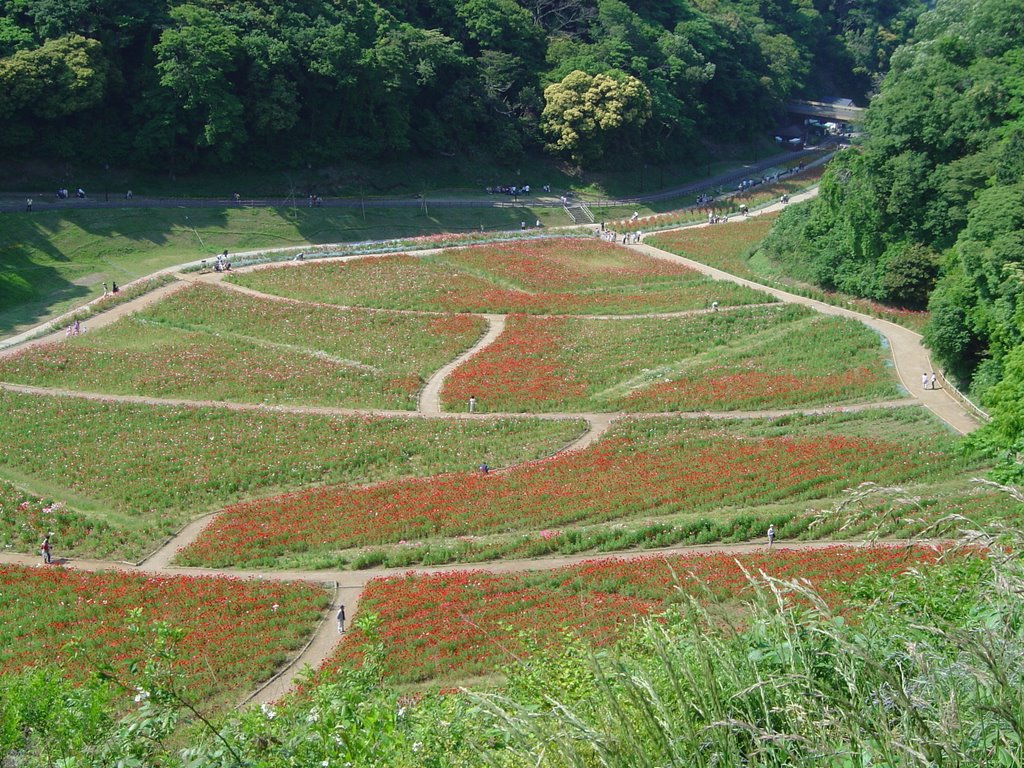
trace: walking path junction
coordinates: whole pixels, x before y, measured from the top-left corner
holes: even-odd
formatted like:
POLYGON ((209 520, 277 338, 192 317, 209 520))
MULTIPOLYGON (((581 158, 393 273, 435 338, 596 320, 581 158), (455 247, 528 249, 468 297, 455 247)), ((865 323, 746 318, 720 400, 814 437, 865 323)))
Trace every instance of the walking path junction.
MULTIPOLYGON (((317 667, 330 655, 339 637, 334 622, 329 619, 342 603, 353 617, 365 585, 374 578, 404 573, 434 573, 465 568, 463 564, 428 568, 379 569, 355 571, 234 571, 179 567, 172 564, 175 553, 195 540, 216 515, 212 514, 191 522, 149 557, 137 564, 82 559, 58 560, 65 567, 87 570, 128 569, 154 575, 199 574, 275 580, 300 580, 328 584, 333 591, 332 605, 304 649, 259 690, 249 694, 244 701, 269 702, 278 699, 290 689, 298 672, 307 666, 317 667)), ((970 411, 944 389, 930 390, 916 384, 922 372, 934 370, 919 334, 892 323, 747 280, 641 243, 628 246, 647 256, 684 264, 718 280, 726 280, 760 290, 783 302, 801 304, 821 313, 855 319, 878 331, 887 339, 897 375, 910 396, 896 401, 805 409, 671 414, 677 416, 728 418, 772 417, 796 413, 844 412, 885 407, 926 407, 958 433, 966 433, 978 426, 970 411)), ((589 428, 559 452, 581 450, 599 440, 622 413, 558 413, 542 414, 474 413, 442 411, 440 396, 446 378, 461 364, 498 339, 504 329, 505 315, 486 314, 487 330, 474 346, 433 374, 422 389, 416 411, 391 411, 303 406, 269 406, 261 404, 116 395, 0 383, 0 389, 21 393, 149 404, 155 406, 188 406, 341 415, 368 414, 393 417, 444 419, 495 419, 527 415, 551 419, 584 419, 589 428)), ((224 274, 178 275, 174 283, 114 307, 87 320, 93 330, 155 303, 193 280, 202 279, 229 288, 259 294, 222 281, 224 274)), ((503 573, 556 568, 596 557, 592 554, 574 556, 473 564, 471 568, 503 573)), ((603 558, 661 557, 678 552, 751 552, 765 548, 763 541, 742 544, 671 548, 666 550, 599 555, 603 558)), ((64 332, 38 336, 43 326, 9 341, 0 354, 5 356, 30 345, 61 342, 64 332)), ((863 542, 816 541, 787 544, 786 548, 813 549, 837 545, 862 546, 863 542)), ((36 556, 0 553, 0 562, 39 565, 36 556)), ((634 419, 668 414, 627 414, 634 419)), ((677 317, 682 312, 646 317, 677 317)), ((290 264, 288 268, 302 268, 302 264, 290 264)))

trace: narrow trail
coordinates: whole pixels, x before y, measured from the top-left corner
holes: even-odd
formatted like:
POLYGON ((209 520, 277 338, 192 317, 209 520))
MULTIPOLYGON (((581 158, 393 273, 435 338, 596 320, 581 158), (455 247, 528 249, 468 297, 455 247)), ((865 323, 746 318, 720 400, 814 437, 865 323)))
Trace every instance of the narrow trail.
POLYGON ((452 372, 469 359, 496 341, 505 329, 506 315, 486 314, 481 316, 488 322, 488 328, 484 335, 468 350, 451 361, 433 374, 421 391, 418 403, 418 412, 427 415, 442 415, 440 394, 445 382, 452 372))
MULTIPOLYGON (((766 293, 783 302, 803 305, 823 314, 854 319, 876 330, 887 339, 897 375, 905 389, 951 428, 962 435, 979 428, 978 422, 952 394, 943 389, 928 389, 920 383, 921 373, 936 370, 919 334, 895 323, 805 297, 749 280, 687 258, 641 243, 624 246, 654 258, 684 264, 712 278, 730 282, 766 293)), ((751 216, 761 215, 783 209, 782 204, 773 204, 751 212, 751 216)), ((817 195, 817 189, 794 197, 791 202, 796 203, 817 195)), ((706 222, 694 226, 707 228, 706 222)))
POLYGON ((215 400, 200 400, 94 392, 0 382, 0 390, 22 394, 165 407, 222 409, 236 411, 347 417, 352 416, 391 418, 480 421, 505 419, 580 420, 596 423, 623 418, 664 418, 736 420, 863 411, 867 410, 921 406, 921 402, 912 398, 884 401, 785 409, 741 410, 730 411, 606 412, 496 412, 475 413, 448 411, 429 412, 406 410, 367 409, 323 406, 282 405, 215 400))

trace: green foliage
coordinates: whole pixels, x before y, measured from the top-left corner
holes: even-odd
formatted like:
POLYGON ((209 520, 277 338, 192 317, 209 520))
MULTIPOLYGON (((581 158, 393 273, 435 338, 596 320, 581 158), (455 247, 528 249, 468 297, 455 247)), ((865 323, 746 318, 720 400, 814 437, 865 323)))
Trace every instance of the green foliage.
POLYGON ((268 5, 257 0, 140 3, 78 0, 4 0, 0 10, 0 117, 6 146, 70 158, 142 163, 174 171, 186 166, 239 162, 301 165, 400 152, 423 156, 483 149, 507 160, 541 148, 544 135, 539 126, 544 90, 578 70, 593 78, 614 72, 616 82, 639 95, 637 118, 625 116, 629 142, 583 131, 575 147, 558 149, 591 163, 604 151, 628 157, 695 159, 694 144, 703 137, 749 140, 755 129, 769 127, 781 102, 799 93, 843 92, 862 99, 886 65, 890 51, 908 36, 920 7, 916 0, 849 6, 802 1, 761 6, 737 0, 701 4, 608 0, 452 0, 442 3, 294 0, 268 5))
MULTIPOLYGON (((1006 356, 1024 340, 1017 310, 1023 285, 1019 268, 1024 256, 1024 184, 1020 180, 1024 106, 1022 19, 1016 0, 942 0, 922 18, 916 42, 893 53, 891 71, 867 112, 867 138, 861 147, 838 158, 823 180, 820 196, 804 214, 787 214, 765 244, 764 253, 786 265, 790 273, 808 275, 825 287, 915 307, 929 306, 931 318, 924 335, 942 369, 983 401, 1003 374, 1006 356)), ((982 439, 991 448, 1002 439, 1002 450, 1013 452, 1013 429, 991 428, 982 439)), ((996 410, 1006 408, 1006 393, 993 396, 996 410)))
POLYGON ((631 133, 635 136, 651 114, 651 96, 647 88, 636 78, 620 72, 601 73, 592 77, 581 70, 575 70, 564 77, 561 81, 546 88, 544 94, 546 104, 541 118, 544 131, 553 138, 549 146, 553 151, 564 153, 580 164, 598 159, 607 152, 624 143, 628 146, 628 138, 631 133))

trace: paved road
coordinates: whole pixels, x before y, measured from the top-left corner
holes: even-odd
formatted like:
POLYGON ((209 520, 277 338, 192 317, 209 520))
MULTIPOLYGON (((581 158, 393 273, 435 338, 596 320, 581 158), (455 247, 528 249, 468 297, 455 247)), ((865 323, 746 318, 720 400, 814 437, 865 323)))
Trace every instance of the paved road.
MULTIPOLYGON (((82 199, 59 200, 52 194, 25 193, 0 193, 0 212, 24 212, 27 198, 33 198, 33 212, 85 209, 210 208, 250 207, 301 208, 309 206, 305 196, 247 198, 237 201, 229 195, 221 198, 167 197, 135 195, 129 200, 120 195, 92 195, 82 199)), ((618 198, 572 198, 573 202, 610 207, 671 200, 722 187, 730 188, 739 180, 759 177, 763 171, 796 161, 803 161, 808 164, 822 162, 832 155, 832 146, 786 154, 751 163, 731 172, 655 192, 618 198)), ((323 198, 321 208, 415 208, 423 206, 488 208, 503 207, 564 207, 559 196, 533 194, 514 198, 500 194, 481 196, 469 195, 437 197, 409 195, 403 197, 323 198)))

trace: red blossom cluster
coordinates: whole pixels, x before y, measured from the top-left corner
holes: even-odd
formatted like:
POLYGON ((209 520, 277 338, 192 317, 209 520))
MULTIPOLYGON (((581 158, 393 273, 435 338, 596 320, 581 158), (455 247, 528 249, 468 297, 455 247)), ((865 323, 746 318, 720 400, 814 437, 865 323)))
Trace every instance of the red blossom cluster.
POLYGON ((6 650, 0 660, 0 672, 10 672, 37 665, 56 665, 72 679, 89 674, 99 663, 110 662, 120 674, 128 676, 127 662, 147 657, 141 639, 128 632, 129 611, 140 608, 142 626, 161 620, 185 631, 178 651, 192 691, 200 698, 244 689, 269 676, 290 650, 296 648, 313 627, 330 594, 310 584, 243 580, 219 577, 150 577, 118 571, 90 573, 59 568, 30 568, 0 565, 0 610, 5 618, 0 627, 0 646, 6 650), (76 661, 76 653, 85 652, 85 661, 76 661))
MULTIPOLYGON (((396 679, 406 681, 453 678, 489 673, 515 662, 529 651, 529 646, 558 647, 569 635, 598 646, 616 641, 641 617, 656 614, 688 594, 704 600, 734 600, 750 594, 752 578, 763 574, 786 580, 804 579, 827 598, 836 599, 829 584, 847 582, 865 574, 897 573, 935 562, 941 553, 933 549, 880 546, 867 548, 830 547, 814 550, 788 550, 736 555, 722 553, 593 560, 547 572, 493 574, 477 571, 461 571, 425 576, 410 575, 372 581, 364 592, 359 611, 375 614, 380 620, 380 637, 386 648, 389 673, 396 679)), ((366 636, 359 630, 352 633, 322 668, 323 675, 358 662, 366 636)))
POLYGON ((182 564, 216 566, 265 563, 293 552, 327 552, 346 548, 444 536, 546 529, 576 523, 592 523, 647 515, 705 511, 825 496, 868 479, 882 483, 906 482, 926 474, 941 454, 882 440, 834 434, 816 437, 751 437, 717 434, 708 430, 680 428, 669 442, 646 442, 612 435, 590 449, 520 466, 502 473, 455 473, 426 478, 399 480, 366 487, 328 486, 234 505, 225 509, 193 544, 178 554, 182 564))

